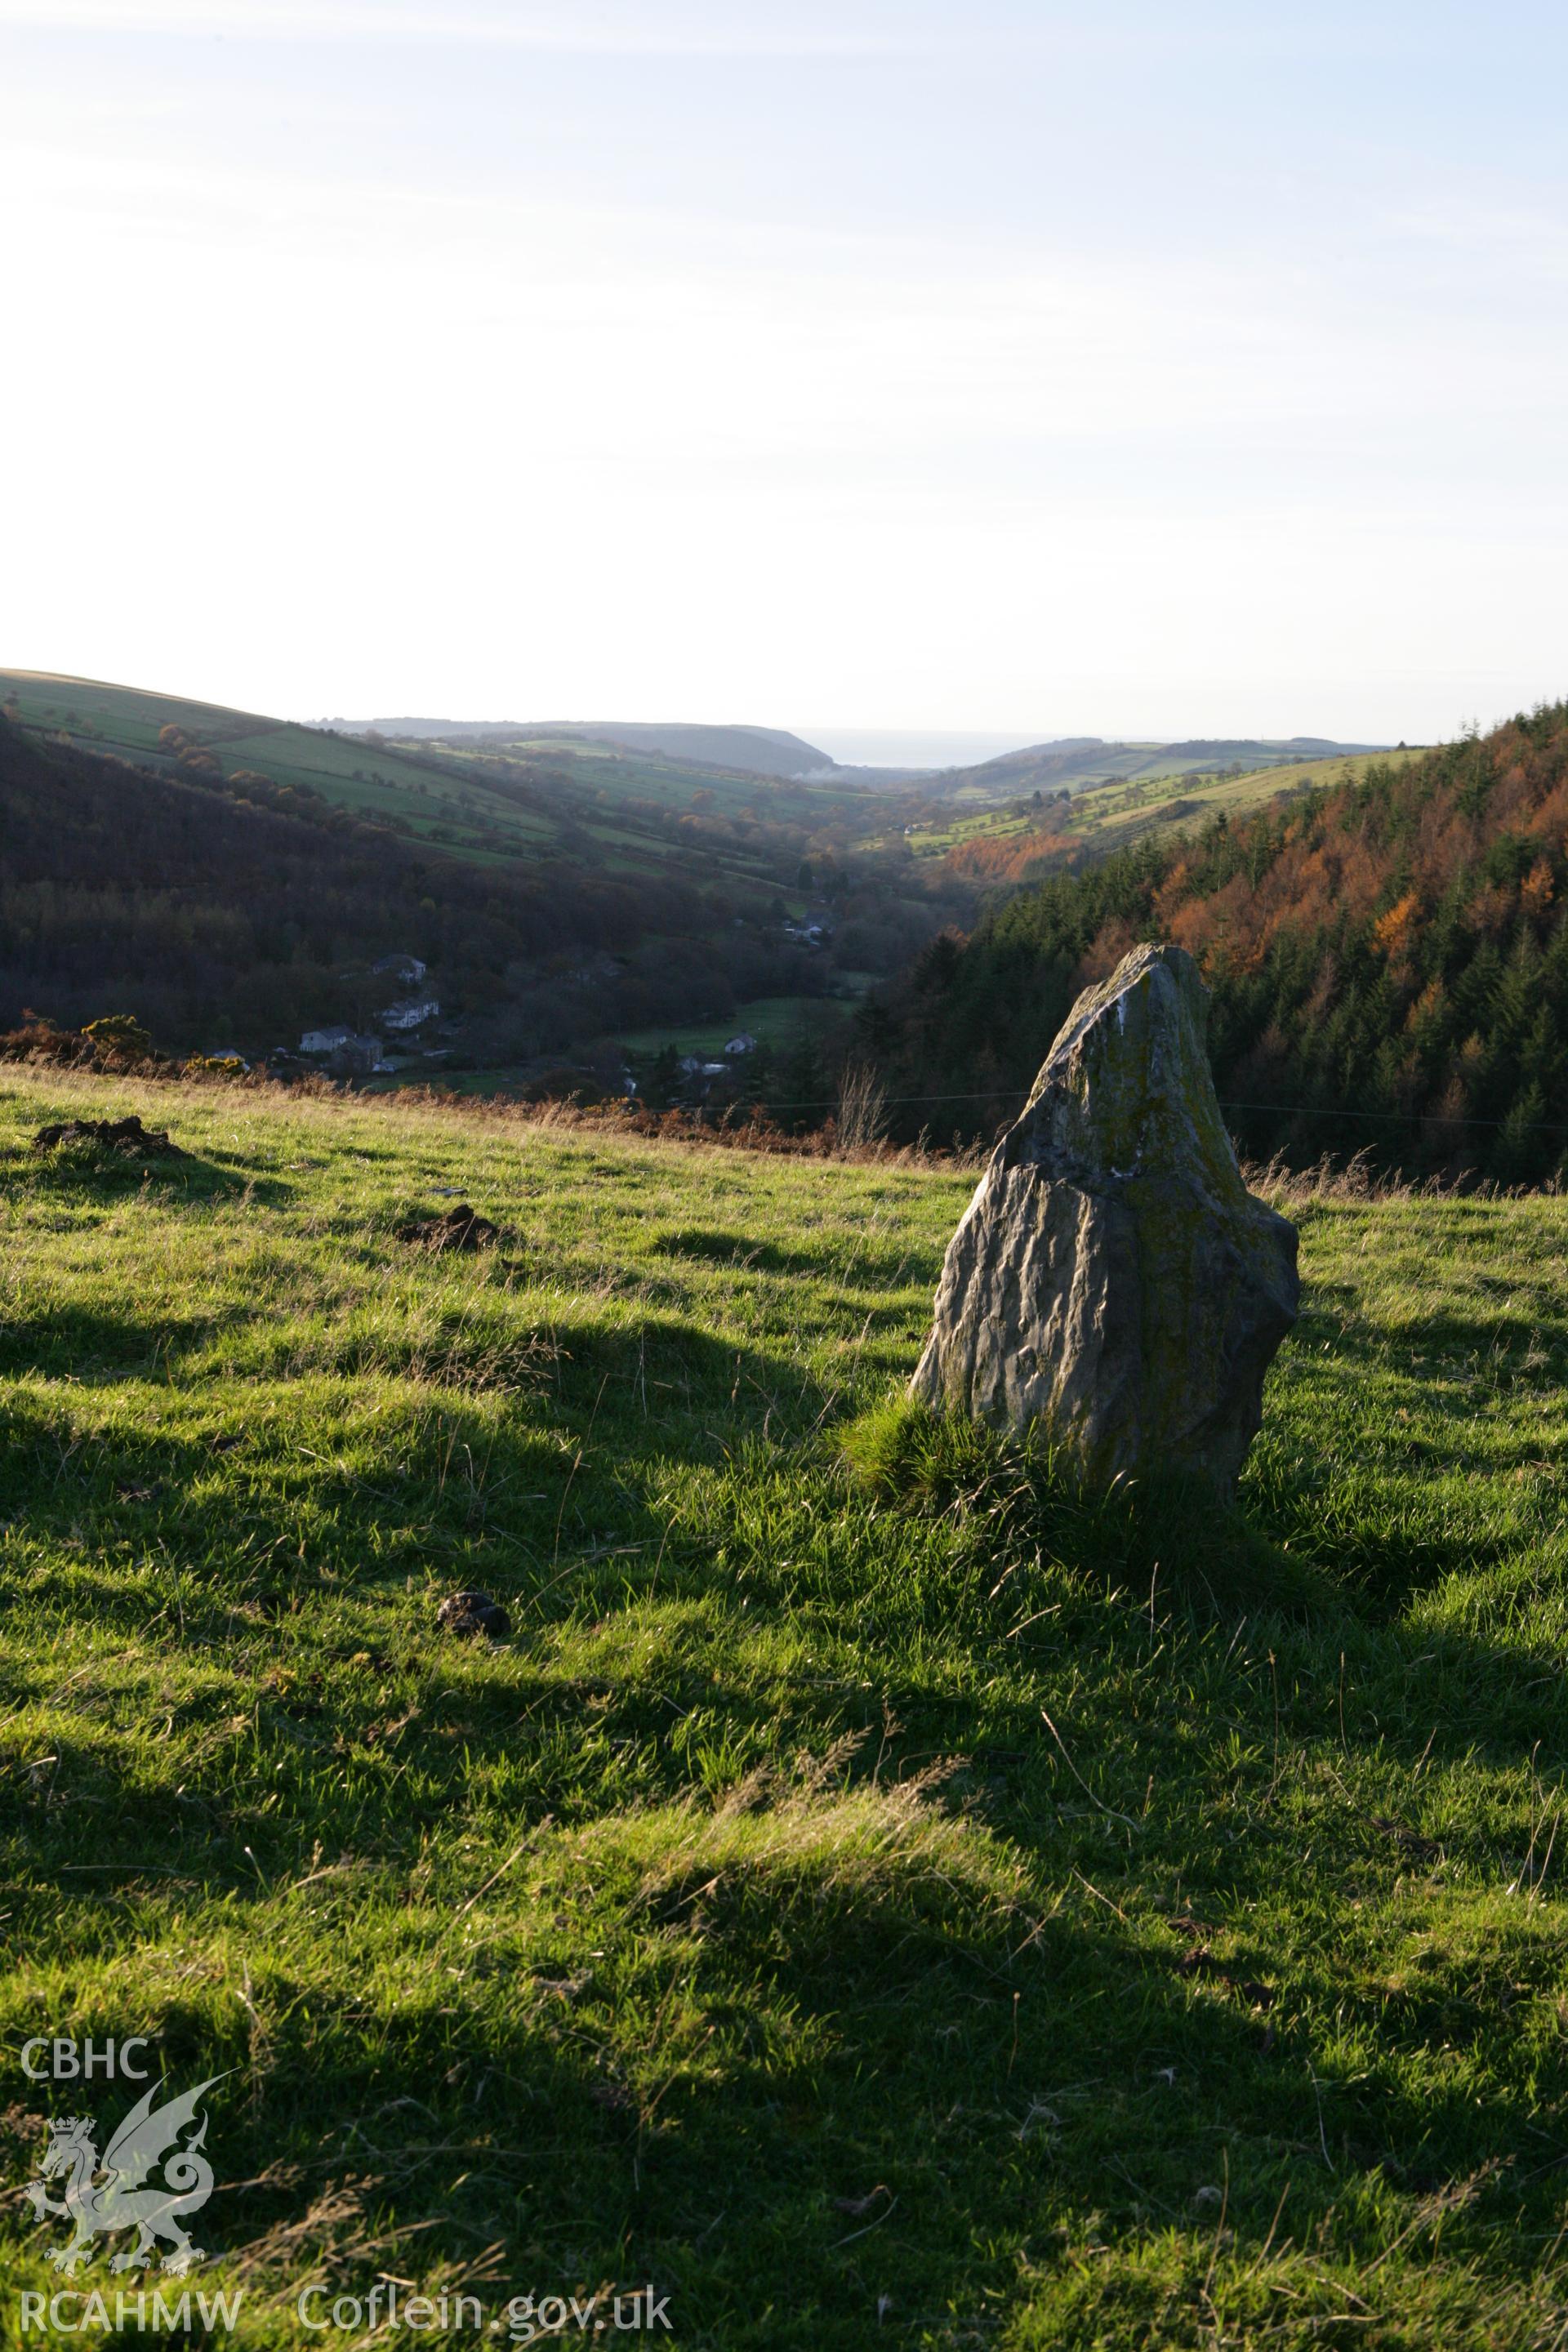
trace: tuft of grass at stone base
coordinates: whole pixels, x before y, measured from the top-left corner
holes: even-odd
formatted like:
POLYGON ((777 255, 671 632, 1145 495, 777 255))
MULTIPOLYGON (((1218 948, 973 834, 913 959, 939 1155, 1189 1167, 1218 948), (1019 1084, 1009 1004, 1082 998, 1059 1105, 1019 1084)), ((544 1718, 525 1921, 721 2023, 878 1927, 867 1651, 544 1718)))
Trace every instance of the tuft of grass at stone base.
MULTIPOLYGON (((103 2144, 131 2090, 28 2083, 18 2060, 28 2035, 146 2036, 173 2091, 213 2075, 203 2287, 244 2286, 243 2342, 298 2345, 301 2285, 361 2295, 387 2275, 485 2302, 656 2285, 681 2346, 710 2347, 1217 2346, 1548 2347, 1568 2322, 1561 2231, 1568 2147, 1568 1940, 1564 1935, 1568 1202, 1316 1201, 1302 1207, 1305 1314, 1278 1363, 1236 1515, 1157 1494, 1084 1504, 1028 1446, 921 1425, 897 1404, 971 1175, 614 1142, 454 1112, 17 1074, 0 1076, 0 1783, 5 1803, 0 2147, 14 2188, 34 2173, 50 2111, 92 2112, 103 2144), (47 1120, 134 1109, 194 1156, 145 1170, 55 1164, 26 1148, 47 1120), (395 1225, 456 1198, 498 1223, 495 1251, 431 1259, 395 1242, 395 1225), (446 1635, 435 1610, 460 1586, 489 1591, 512 1618, 503 1645, 446 1635)), ((11 2200, 0 2241, 9 2326, 64 2231, 11 2200)), ((110 2277, 104 2253, 76 2287, 169 2284, 110 2277)))

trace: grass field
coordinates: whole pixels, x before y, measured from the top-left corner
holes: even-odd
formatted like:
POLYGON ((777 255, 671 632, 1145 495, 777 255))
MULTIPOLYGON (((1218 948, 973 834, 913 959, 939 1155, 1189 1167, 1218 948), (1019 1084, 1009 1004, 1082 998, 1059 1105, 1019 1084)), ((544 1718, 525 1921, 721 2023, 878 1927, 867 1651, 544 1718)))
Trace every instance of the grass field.
MULTIPOLYGON (((426 771, 387 749, 378 752, 359 740, 289 722, 143 690, 42 673, 2 671, 0 692, 15 693, 24 727, 62 732, 82 745, 140 759, 159 757, 159 733, 165 724, 176 724, 215 752, 226 775, 255 769, 279 783, 305 784, 347 807, 403 815, 426 824, 434 820, 419 789, 430 790, 426 771)), ((451 811, 439 804, 437 814, 450 814, 461 804, 454 801, 451 811)))
POLYGON ((737 906, 753 921, 805 914, 815 894, 798 879, 803 855, 822 835, 843 856, 882 819, 876 801, 859 786, 782 782, 752 773, 651 757, 573 738, 522 738, 506 758, 496 744, 383 743, 132 688, 43 673, 0 670, 0 701, 13 695, 23 730, 179 773, 176 757, 158 745, 161 727, 175 723, 215 756, 226 780, 252 772, 398 831, 413 843, 485 870, 555 859, 636 887, 672 884, 721 902, 691 919, 728 929, 737 906))
MULTIPOLYGON (((29 2034, 146 2036, 174 2090, 213 2077, 204 2285, 244 2285, 241 2342, 305 2343, 292 2299, 313 2278, 363 2296, 379 2277, 505 2300, 655 2285, 680 2346, 748 2347, 1552 2347, 1568 2331, 1568 1939, 1564 1934, 1568 1202, 1312 1201, 1299 1208, 1307 1291, 1233 1518, 1150 1498, 1078 1504, 1030 1457, 865 1423, 912 1367, 943 1246, 974 1180, 949 1170, 689 1151, 405 1108, 46 1078, 0 1073, 0 1719, 5 1811, 3 2154, 14 2189, 35 2169, 51 2106, 117 2121, 128 2094, 26 2082, 16 2055, 29 2034), (52 1162, 26 1150, 45 1118, 135 1108, 195 1155, 161 1170, 52 1162), (502 1244, 479 1259, 411 1257, 392 1227, 458 1192, 499 1222, 502 1244), (469 1582, 505 1601, 511 1639, 465 1644, 437 1626, 437 1601, 469 1582), (847 1466, 843 1432, 881 1429, 882 1487, 847 1466)), ((8 2199, 1 2242, 8 2289, 54 2291, 60 2229, 8 2199)))
POLYGON ((1299 759, 1290 744, 1256 740, 1198 744, 1112 741, 1083 745, 1077 752, 1053 753, 1048 746, 932 779, 945 797, 973 808, 1027 795, 1037 783, 1047 790, 1068 789, 1075 795, 1107 791, 1121 785, 1157 785, 1168 792, 1178 790, 1184 780, 1202 782, 1215 772, 1241 769, 1250 774, 1341 763, 1344 758, 1366 756, 1352 746, 1342 746, 1325 756, 1299 759))
MULTIPOLYGON (((1151 835, 1191 829, 1220 814, 1238 817, 1292 793, 1327 788, 1385 763, 1397 769, 1421 753, 1400 750, 1258 768, 1238 776, 1194 777, 1178 772, 1092 786, 1076 793, 1067 822, 1073 847, 1107 855, 1151 835)), ((952 812, 909 833, 907 845, 916 859, 937 859, 974 842, 1022 840, 1031 830, 1030 815, 1005 810, 964 810, 956 802, 952 812)), ((1053 847, 1049 836, 1041 835, 1041 857, 1048 860, 1053 847)))
POLYGON ((505 846, 524 853, 557 830, 550 816, 519 809, 495 793, 488 767, 500 754, 547 769, 558 779, 553 796, 612 853, 618 845, 626 871, 667 863, 670 850, 663 836, 621 820, 622 803, 638 800, 685 812, 700 793, 717 813, 731 815, 774 814, 788 822, 819 824, 853 816, 866 824, 868 797, 861 786, 785 783, 751 772, 656 757, 578 738, 528 735, 508 742, 370 744, 363 738, 128 687, 46 673, 0 670, 0 698, 14 692, 25 728, 65 733, 83 746, 142 759, 156 755, 161 727, 176 723, 214 751, 227 776, 250 768, 279 783, 307 784, 331 800, 361 812, 401 818, 423 834, 437 824, 458 832, 454 854, 481 852, 485 845, 460 831, 476 820, 499 833, 505 846))
POLYGON ((793 1042, 802 1032, 841 1019, 848 1008, 843 996, 781 996, 752 1000, 722 1021, 668 1027, 655 1027, 624 1034, 620 1040, 628 1053, 647 1061, 669 1045, 681 1055, 721 1055, 729 1038, 745 1031, 762 1043, 780 1048, 793 1042))
POLYGON ((1154 830, 1204 821, 1219 814, 1240 815, 1282 795, 1331 786, 1364 776, 1369 768, 1389 766, 1397 769, 1422 753, 1397 749, 1262 767, 1239 775, 1197 780, 1181 776, 1133 781, 1092 791, 1073 811, 1075 825, 1094 846, 1113 849, 1154 830))

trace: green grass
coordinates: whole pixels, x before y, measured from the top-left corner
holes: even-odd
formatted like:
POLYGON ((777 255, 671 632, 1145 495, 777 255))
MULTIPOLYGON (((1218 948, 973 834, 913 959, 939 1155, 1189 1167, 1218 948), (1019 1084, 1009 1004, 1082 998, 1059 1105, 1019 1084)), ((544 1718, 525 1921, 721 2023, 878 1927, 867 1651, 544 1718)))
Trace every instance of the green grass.
POLYGON ((668 1045, 679 1054, 720 1057, 729 1038, 742 1033, 752 1034, 759 1043, 782 1047, 798 1036, 804 1025, 831 1022, 843 1014, 844 999, 833 997, 782 996, 754 1000, 741 1006, 723 1021, 621 1033, 619 1040, 628 1054, 649 1059, 668 1045))
MULTIPOLYGON (((418 826, 464 824, 464 812, 482 817, 525 849, 556 832, 549 818, 517 809, 493 793, 485 765, 499 754, 545 767, 563 781, 574 819, 609 845, 630 845, 649 868, 669 862, 670 847, 664 836, 625 825, 623 803, 639 799, 685 813, 698 792, 717 814, 747 816, 758 812, 814 824, 867 814, 866 796, 859 789, 785 782, 744 772, 651 757, 577 738, 533 736, 450 746, 383 744, 175 696, 56 674, 0 669, 0 697, 15 692, 24 726, 133 758, 157 753, 160 728, 174 722, 216 751, 226 775, 252 768, 279 783, 306 784, 348 808, 405 818, 418 826)), ((745 874, 750 862, 743 856, 721 861, 745 874)), ((472 855, 471 843, 451 846, 472 855)))
POLYGON ((258 772, 279 786, 302 787, 360 817, 394 824, 416 843, 484 869, 557 856, 632 884, 668 881, 738 892, 743 905, 778 897, 797 911, 803 903, 795 887, 802 849, 817 828, 847 826, 855 835, 880 822, 870 798, 858 789, 777 782, 756 775, 647 757, 573 739, 521 738, 513 745, 384 744, 158 693, 52 674, 0 670, 0 700, 15 693, 22 727, 44 737, 63 733, 82 748, 175 769, 157 740, 164 723, 176 723, 216 755, 226 777, 258 772), (668 817, 692 814, 698 804, 710 816, 751 820, 759 814, 787 829, 777 841, 752 834, 670 833, 668 817), (532 805, 518 806, 492 769, 498 752, 505 752, 540 797, 532 805))
POLYGON ((1241 774, 1195 782, 1185 774, 1135 779, 1124 785, 1098 787, 1073 809, 1075 826, 1096 846, 1113 851, 1149 833, 1205 821, 1218 814, 1241 815, 1287 794, 1326 789, 1386 764, 1396 769, 1421 756, 1420 751, 1393 751, 1265 766, 1241 774))
MULTIPOLYGON (((1397 769, 1421 755, 1420 751, 1395 751, 1265 766, 1237 776, 1194 777, 1184 769, 1138 775, 1122 783, 1093 782, 1075 793, 1070 812, 1065 812, 1073 844, 1108 855, 1150 835, 1190 829, 1220 814, 1238 817, 1277 799, 1307 790, 1326 789, 1385 764, 1397 769)), ((952 814, 910 835, 909 846, 916 859, 936 859, 970 841, 1015 838, 1029 831, 1030 818, 1006 811, 965 808, 961 795, 952 803, 952 814)), ((1051 856, 1051 836, 1040 836, 1041 857, 1051 856)))
MULTIPOLYGON (((133 759, 163 760, 158 738, 163 725, 175 723, 214 751, 226 777, 247 771, 259 772, 279 785, 304 786, 356 813, 404 818, 419 832, 439 823, 458 830, 465 823, 458 787, 388 747, 378 751, 357 739, 174 697, 88 680, 35 673, 0 671, 0 695, 16 692, 23 726, 45 733, 62 731, 81 745, 133 759)), ((516 813, 506 811, 506 828, 521 835, 528 828, 516 813)))
MULTIPOLYGON (((1568 2319, 1559 2236, 1568 2141, 1563 1847, 1568 1202, 1311 1201, 1300 1210, 1307 1292, 1233 1516, 1159 1496, 1086 1505, 1037 1450, 933 1429, 890 1402, 914 1361, 942 1250, 973 1179, 940 1169, 705 1154, 415 1108, 55 1079, 7 1071, 0 1087, 0 1768, 5 1797, 5 2177, 28 2177, 50 2101, 14 2063, 28 2033, 147 2034, 179 2089, 214 2074, 205 2284, 246 2284, 245 2342, 296 2345, 299 2285, 475 2280, 489 2301, 656 2282, 682 2346, 711 2347, 1549 2347, 1568 2319), (163 1170, 49 1163, 25 1150, 38 1123, 136 1108, 195 1155, 163 1170), (411 1258, 391 1229, 449 1187, 499 1221, 501 1248, 476 1260, 411 1258), (437 1628, 438 1597, 472 1581, 506 1601, 512 1640, 475 1648, 437 1628)), ((53 2289, 45 2231, 14 2200, 2 2227, 8 2286, 53 2289)), ((108 2124, 127 2102, 98 2084, 59 2096, 108 2124)))
MULTIPOLYGON (((1380 754, 1332 753, 1328 760, 1297 761, 1284 745, 1272 748, 1258 739, 1198 751, 1173 744, 1111 742, 1086 749, 1052 768, 1047 789, 1070 789, 1074 794, 1111 791, 1121 785, 1158 785, 1173 792, 1186 780, 1202 780, 1219 767, 1233 767, 1247 754, 1256 755, 1256 765, 1247 774, 1280 773, 1327 765, 1337 768, 1346 757, 1359 761, 1380 754)), ((954 801, 973 806, 1028 794, 1037 778, 1026 769, 999 767, 956 772, 964 779, 952 793, 954 801)))

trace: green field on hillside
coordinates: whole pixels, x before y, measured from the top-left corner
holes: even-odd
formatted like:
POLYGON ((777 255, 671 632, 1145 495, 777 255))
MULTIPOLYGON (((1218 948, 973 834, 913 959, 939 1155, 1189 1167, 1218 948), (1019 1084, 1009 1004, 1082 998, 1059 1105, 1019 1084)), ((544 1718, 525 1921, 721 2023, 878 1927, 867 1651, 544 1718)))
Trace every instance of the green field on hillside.
POLYGON ((861 783, 808 783, 693 761, 684 761, 575 736, 531 733, 472 745, 461 742, 442 752, 456 761, 479 762, 500 756, 562 766, 582 788, 598 792, 609 802, 641 798, 683 810, 691 807, 694 793, 703 793, 720 814, 733 815, 813 813, 820 822, 862 812, 872 795, 861 783))
POLYGON ((1093 741, 1057 750, 1048 743, 1004 756, 973 768, 942 772, 928 778, 934 794, 963 805, 985 806, 1029 793, 1037 785, 1046 791, 1066 789, 1076 794, 1125 784, 1153 783, 1173 788, 1184 778, 1234 777, 1365 756, 1378 747, 1332 743, 1321 739, 1294 739, 1293 742, 1241 738, 1234 740, 1173 742, 1093 741))
POLYGON ((226 776, 252 768, 280 783, 305 783, 350 805, 395 809, 420 816, 416 790, 424 778, 419 770, 390 750, 376 752, 353 738, 172 696, 49 674, 0 671, 0 696, 15 693, 25 729, 62 733, 84 748, 118 752, 131 758, 158 757, 160 730, 175 724, 215 752, 226 776))
MULTIPOLYGON (((383 743, 138 689, 39 673, 0 671, 0 702, 14 695, 22 732, 182 773, 176 752, 159 744, 160 729, 174 724, 216 760, 226 781, 255 773, 396 832, 412 843, 482 867, 553 860, 636 887, 671 886, 684 893, 688 937, 732 928, 737 906, 756 925, 803 913, 813 894, 799 879, 808 852, 854 859, 878 804, 861 787, 804 785, 566 737, 522 737, 515 743, 383 743)), ((871 876, 879 887, 900 876, 871 876)))
POLYGON ((668 1046, 682 1055, 721 1055, 728 1040, 742 1031, 752 1034, 759 1044, 783 1047, 796 1038, 804 1029, 842 1019, 850 1007, 843 998, 822 996, 787 996, 755 1000, 742 1006, 725 1020, 670 1028, 652 1028, 626 1034, 619 1041, 628 1054, 647 1060, 668 1046))
MULTIPOLYGON (((1172 773, 1077 788, 1062 824, 1075 844, 1105 855, 1150 835, 1199 824, 1215 815, 1240 816, 1279 798, 1330 787, 1379 766, 1402 767, 1422 755, 1408 750, 1349 755, 1258 768, 1238 776, 1172 773)), ((962 814, 955 812, 913 828, 906 838, 916 859, 940 858, 968 843, 1022 840, 1032 831, 1029 812, 979 809, 962 814)), ((1050 856, 1050 838, 1041 835, 1041 856, 1050 856)))
MULTIPOLYGON (((1116 741, 1086 746, 1072 755, 1047 754, 1055 786, 1078 791, 1094 788, 1129 777, 1176 777, 1203 764, 1200 755, 1186 755, 1170 746, 1153 742, 1116 741)), ((963 803, 982 806, 1021 789, 1005 761, 952 772, 952 798, 963 803)))
POLYGON ((15 692, 24 730, 41 734, 59 733, 82 749, 115 754, 178 773, 176 760, 159 747, 160 730, 168 723, 179 726, 216 758, 226 778, 256 772, 279 785, 305 789, 361 816, 391 822, 412 837, 482 865, 500 856, 528 857, 557 844, 561 823, 549 814, 508 807, 427 751, 370 747, 358 739, 174 698, 85 680, 0 671, 0 697, 15 692))
POLYGON ((1267 766, 1235 777, 1139 779, 1121 785, 1098 788, 1073 808, 1074 820, 1096 846, 1115 847, 1168 825, 1201 821, 1215 814, 1241 815, 1274 799, 1308 791, 1326 789, 1348 779, 1360 779, 1373 767, 1400 768, 1422 755, 1417 751, 1394 750, 1267 766))
MULTIPOLYGON (((974 1180, 952 1170, 706 1153, 406 1107, 54 1078, 0 1075, 0 1724, 5 1802, 4 2035, 146 2036, 172 2092, 206 2081, 216 2189, 199 2225, 213 2259, 185 2285, 245 2287, 244 2342, 297 2345, 302 2285, 364 2295, 377 2278, 505 2301, 654 2286, 678 2344, 719 2352, 867 2347, 1547 2347, 1568 2322, 1562 2223, 1568 2109, 1564 1848, 1568 1201, 1312 1200, 1300 1209, 1306 1293, 1233 1518, 1152 1497, 1082 1505, 1019 1449, 937 1444, 884 1494, 847 1467, 841 1435, 911 1370, 943 1248, 974 1180), (188 1160, 108 1165, 29 1152, 40 1121, 130 1108, 173 1130, 188 1160), (411 1255, 394 1226, 460 1193, 500 1224, 500 1247, 466 1260, 411 1255), (437 1601, 470 1584, 505 1601, 511 1638, 464 1643, 437 1625, 437 1601)), ((110 2126, 129 2102, 116 2085, 31 2085, 14 2069, 0 2120, 13 2187, 30 2177, 60 2102, 110 2126)), ((12 2199, 0 2231, 12 2287, 52 2293, 60 2229, 12 2199)))
MULTIPOLYGON (((160 729, 178 724, 217 755, 226 775, 252 768, 279 783, 307 784, 347 806, 408 820, 419 833, 479 815, 521 840, 556 830, 550 821, 518 811, 493 789, 497 762, 510 761, 550 771, 574 817, 595 829, 624 824, 618 803, 640 800, 679 812, 700 806, 722 815, 826 823, 860 810, 868 796, 861 787, 804 785, 691 761, 656 757, 571 736, 526 735, 507 740, 370 744, 365 739, 163 694, 52 674, 0 669, 0 698, 14 692, 25 728, 63 733, 83 747, 138 757, 157 756, 160 729)), ((635 828, 620 839, 667 858, 668 845, 635 828)))

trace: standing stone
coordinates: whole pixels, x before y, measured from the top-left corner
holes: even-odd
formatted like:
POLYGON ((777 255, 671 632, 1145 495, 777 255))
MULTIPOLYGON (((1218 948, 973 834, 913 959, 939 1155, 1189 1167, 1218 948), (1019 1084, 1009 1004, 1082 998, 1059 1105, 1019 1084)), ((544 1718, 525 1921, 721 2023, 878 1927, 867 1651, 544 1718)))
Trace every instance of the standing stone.
POLYGON ((1000 1141, 945 1256, 930 1336, 910 1391, 933 1408, 1019 1429, 1039 1423, 1096 1485, 1123 1475, 1187 1473, 1228 1496, 1260 1420, 1263 1375, 1298 1314, 1297 1229, 1246 1190, 1215 1098, 1205 1044, 1207 994, 1192 957, 1177 947, 1140 947, 1124 958, 1108 981, 1079 996, 1041 1069, 1024 1114, 1000 1141))

